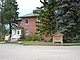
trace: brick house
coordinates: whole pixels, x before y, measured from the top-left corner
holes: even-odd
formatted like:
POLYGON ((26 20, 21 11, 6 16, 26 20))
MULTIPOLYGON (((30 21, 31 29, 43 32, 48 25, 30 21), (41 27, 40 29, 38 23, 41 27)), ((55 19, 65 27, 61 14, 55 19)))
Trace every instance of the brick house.
POLYGON ((34 35, 35 34, 37 30, 36 29, 36 21, 38 20, 37 16, 39 16, 39 15, 32 13, 25 15, 20 17, 18 20, 18 26, 23 28, 23 29, 25 33, 25 35, 34 35))

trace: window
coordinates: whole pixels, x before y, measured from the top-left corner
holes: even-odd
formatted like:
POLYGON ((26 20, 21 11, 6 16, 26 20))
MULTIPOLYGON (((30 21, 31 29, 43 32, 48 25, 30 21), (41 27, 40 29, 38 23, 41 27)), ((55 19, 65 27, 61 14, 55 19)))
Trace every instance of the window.
POLYGON ((26 19, 26 25, 28 25, 29 21, 28 23, 28 19, 26 19))
POLYGON ((37 18, 37 22, 40 22, 40 20, 41 19, 37 18))
POLYGON ((29 34, 29 30, 27 29, 25 29, 25 34, 28 35, 29 34))
POLYGON ((19 34, 19 30, 17 33, 19 34))

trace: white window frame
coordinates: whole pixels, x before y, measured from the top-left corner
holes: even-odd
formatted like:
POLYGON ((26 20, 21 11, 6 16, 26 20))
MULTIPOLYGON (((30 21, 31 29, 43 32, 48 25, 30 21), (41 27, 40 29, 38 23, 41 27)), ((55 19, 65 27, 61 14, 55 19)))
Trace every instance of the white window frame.
POLYGON ((37 22, 40 22, 40 20, 41 19, 37 18, 37 22))
POLYGON ((29 22, 28 18, 26 19, 28 22, 27 24, 25 20, 26 25, 29 25, 29 22))

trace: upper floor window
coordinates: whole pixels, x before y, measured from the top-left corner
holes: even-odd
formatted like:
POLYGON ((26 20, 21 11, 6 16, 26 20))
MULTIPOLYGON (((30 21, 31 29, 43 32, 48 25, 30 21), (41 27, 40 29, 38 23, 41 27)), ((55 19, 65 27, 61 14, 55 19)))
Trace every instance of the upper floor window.
POLYGON ((40 22, 40 20, 41 19, 37 18, 37 22, 40 22))
POLYGON ((28 19, 26 19, 26 25, 30 24, 29 23, 28 19))

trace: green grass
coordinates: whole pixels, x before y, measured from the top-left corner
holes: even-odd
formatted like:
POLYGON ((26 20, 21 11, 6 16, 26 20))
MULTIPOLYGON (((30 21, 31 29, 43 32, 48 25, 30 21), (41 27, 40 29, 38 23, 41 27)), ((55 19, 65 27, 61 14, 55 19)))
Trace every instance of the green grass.
POLYGON ((25 45, 51 45, 53 43, 47 42, 36 42, 30 41, 26 41, 22 43, 25 45))
MULTIPOLYGON (((80 46, 80 43, 62 43, 64 44, 58 43, 47 42, 43 42, 35 41, 37 42, 31 41, 23 41, 23 45, 33 45, 46 46, 80 46)), ((6 42, 3 44, 19 44, 19 41, 15 42, 6 42)), ((1 41, 0 42, 4 42, 3 40, 1 41)), ((3 43, 0 43, 1 44, 3 43)))
POLYGON ((63 46, 80 46, 80 43, 63 43, 63 46))
POLYGON ((80 43, 62 43, 64 44, 58 43, 46 42, 37 42, 29 41, 25 41, 24 40, 23 45, 34 45, 47 46, 80 46, 80 43))
POLYGON ((4 40, 2 39, 0 39, 0 43, 4 42, 4 40))
POLYGON ((5 42, 5 44, 18 44, 18 41, 14 42, 5 42))

